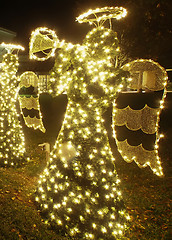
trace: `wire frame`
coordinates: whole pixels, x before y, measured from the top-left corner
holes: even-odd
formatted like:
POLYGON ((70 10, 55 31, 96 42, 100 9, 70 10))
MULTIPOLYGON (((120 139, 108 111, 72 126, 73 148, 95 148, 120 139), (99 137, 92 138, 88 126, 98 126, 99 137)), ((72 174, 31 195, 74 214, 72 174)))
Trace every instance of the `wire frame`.
POLYGON ((106 7, 102 8, 97 8, 94 10, 90 9, 89 11, 83 14, 76 18, 76 22, 77 21, 80 23, 85 23, 94 24, 96 27, 101 26, 104 24, 106 20, 109 20, 110 22, 110 27, 111 25, 111 19, 114 18, 118 20, 125 17, 127 15, 127 11, 125 8, 121 7, 106 7))
POLYGON ((167 73, 163 67, 158 63, 150 59, 139 59, 128 63, 123 66, 123 70, 129 71, 130 75, 130 82, 129 86, 132 90, 141 89, 145 90, 147 89, 153 91, 157 91, 162 90, 166 87, 167 83, 168 76, 167 73))

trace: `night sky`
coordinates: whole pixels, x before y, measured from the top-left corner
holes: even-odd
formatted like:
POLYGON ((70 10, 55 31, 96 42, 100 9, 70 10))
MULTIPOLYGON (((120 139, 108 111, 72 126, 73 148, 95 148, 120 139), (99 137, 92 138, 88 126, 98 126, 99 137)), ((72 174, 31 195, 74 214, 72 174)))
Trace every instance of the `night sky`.
POLYGON ((17 36, 13 42, 20 44, 26 48, 25 53, 28 52, 29 40, 32 31, 39 27, 47 27, 55 31, 60 40, 64 39, 68 42, 77 43, 81 43, 85 36, 92 28, 88 23, 80 24, 74 20, 77 17, 90 9, 94 9, 98 7, 113 6, 121 6, 126 7, 128 12, 127 17, 119 21, 113 20, 113 29, 117 31, 118 36, 122 33, 121 29, 124 29, 125 34, 127 30, 126 40, 129 40, 131 46, 125 48, 130 54, 131 58, 151 58, 159 62, 164 66, 171 68, 171 52, 172 30, 171 24, 172 22, 172 7, 171 0, 101 0, 48 0, 44 1, 36 0, 25 1, 11 0, 12 1, 2 0, 0 6, 0 27, 8 29, 17 33, 17 36))
POLYGON ((80 24, 75 21, 75 18, 91 8, 102 6, 106 6, 106 1, 108 6, 115 6, 114 1, 110 0, 55 0, 41 1, 37 0, 33 1, 8 1, 4 0, 6 1, 1 2, 0 27, 8 29, 17 33, 16 41, 21 44, 27 48, 28 43, 31 32, 37 27, 44 26, 55 30, 59 38, 76 43, 81 41, 90 28, 87 24, 80 24))

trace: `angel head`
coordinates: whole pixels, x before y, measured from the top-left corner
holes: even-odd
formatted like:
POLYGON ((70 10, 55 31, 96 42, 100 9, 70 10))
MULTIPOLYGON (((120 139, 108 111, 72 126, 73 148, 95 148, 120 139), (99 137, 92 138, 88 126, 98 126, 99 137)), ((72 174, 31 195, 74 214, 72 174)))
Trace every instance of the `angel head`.
POLYGON ((54 85, 54 89, 57 94, 70 90, 71 80, 78 89, 80 95, 88 94, 95 95, 99 98, 102 97, 114 95, 114 85, 115 87, 115 91, 118 90, 117 86, 121 81, 118 76, 119 72, 114 70, 116 58, 119 52, 117 34, 112 30, 103 26, 104 22, 109 19, 110 23, 112 18, 120 19, 126 15, 126 10, 123 8, 111 8, 107 7, 102 9, 89 10, 88 13, 82 15, 77 18, 77 21, 81 23, 86 22, 96 25, 86 36, 82 45, 77 44, 75 45, 61 41, 57 37, 55 32, 46 28, 37 28, 32 34, 30 44, 30 56, 35 59, 43 61, 54 55, 57 48, 61 48, 56 55, 56 61, 52 73, 53 78, 51 78, 54 85))

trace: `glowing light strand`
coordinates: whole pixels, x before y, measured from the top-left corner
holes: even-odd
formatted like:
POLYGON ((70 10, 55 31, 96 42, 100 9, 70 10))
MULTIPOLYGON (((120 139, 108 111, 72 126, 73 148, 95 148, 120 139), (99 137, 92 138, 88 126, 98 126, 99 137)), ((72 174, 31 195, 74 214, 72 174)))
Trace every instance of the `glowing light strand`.
MULTIPOLYGON (((24 158, 25 148, 25 141, 23 132, 18 119, 19 116, 16 110, 16 103, 18 91, 18 79, 16 76, 18 65, 18 59, 17 55, 12 54, 11 51, 3 56, 2 66, 0 76, 1 81, 0 82, 1 93, 0 96, 0 161, 0 165, 13 166, 21 163, 24 158)), ((15 45, 4 44, 4 46, 10 46, 10 49, 14 49, 15 45)), ((21 48, 17 47, 19 49, 21 48)))
POLYGON ((98 8, 94 10, 91 9, 87 12, 83 14, 76 18, 76 20, 80 23, 88 22, 89 24, 93 24, 93 22, 96 26, 100 26, 103 25, 106 20, 110 20, 110 19, 114 18, 118 20, 122 18, 126 17, 127 13, 127 10, 125 8, 121 7, 105 7, 103 8, 98 8), (93 15, 94 17, 91 16, 93 15))
POLYGON ((113 164, 114 158, 108 141, 107 132, 104 128, 104 121, 102 114, 123 86, 122 82, 125 78, 120 71, 114 72, 114 67, 110 60, 119 52, 118 46, 113 46, 118 44, 116 34, 112 31, 103 27, 99 27, 90 31, 84 40, 83 46, 78 44, 74 45, 61 42, 61 47, 51 74, 50 83, 51 93, 55 95, 59 94, 65 91, 68 96, 68 103, 63 124, 50 156, 50 161, 40 178, 36 200, 40 205, 42 210, 48 212, 48 219, 56 224, 57 227, 63 228, 73 237, 79 237, 87 239, 96 239, 100 234, 102 238, 109 236, 114 239, 122 235, 125 229, 126 222, 129 218, 123 206, 118 206, 118 202, 122 201, 122 195, 119 189, 119 180, 113 164), (101 48, 98 44, 92 45, 93 39, 98 43, 101 37, 101 48), (86 224, 88 227, 86 232, 82 226, 86 224), (94 218, 94 212, 97 216, 94 218), (115 221, 118 217, 118 223, 115 221), (108 44, 112 42, 112 46, 108 44), (111 222, 110 226, 107 222, 111 222), (113 205, 116 201, 116 206, 113 205))
MULTIPOLYGON (((155 174, 159 176, 163 176, 163 172, 160 158, 158 154, 158 143, 162 135, 158 133, 160 114, 164 106, 164 102, 166 95, 166 89, 168 77, 167 73, 164 68, 157 63, 152 60, 148 59, 139 59, 134 61, 125 65, 124 65, 123 69, 128 70, 131 76, 129 80, 130 84, 130 88, 131 87, 136 85, 132 85, 132 81, 136 82, 134 78, 136 75, 134 74, 140 72, 142 73, 147 70, 157 72, 156 79, 154 82, 154 86, 151 86, 151 90, 157 91, 165 89, 164 90, 162 98, 157 109, 149 108, 149 113, 143 112, 146 106, 141 110, 134 110, 129 107, 125 109, 118 109, 114 101, 113 108, 113 122, 112 126, 114 134, 117 144, 119 150, 124 160, 129 163, 133 161, 140 167, 145 167, 149 166, 155 174), (154 148, 154 150, 152 151, 145 150, 142 146, 142 144, 138 146, 130 146, 127 140, 121 142, 117 140, 116 136, 115 127, 124 124, 128 127, 127 128, 132 130, 136 130, 140 129, 147 134, 151 134, 156 132, 156 138, 154 148), (137 115, 139 116, 142 111, 143 116, 141 118, 141 122, 145 118, 145 127, 143 125, 144 123, 137 124, 139 119, 137 115), (154 119, 153 127, 151 124, 146 124, 151 120, 152 115, 154 119), (131 116, 133 116, 135 120, 132 124, 131 116), (150 125, 152 129, 148 129, 150 125)), ((144 86, 140 85, 141 89, 144 86)), ((138 78, 136 76, 137 80, 138 82, 138 78)))
POLYGON ((45 27, 41 27, 39 28, 38 28, 34 31, 32 33, 29 47, 30 51, 30 59, 32 59, 40 61, 44 61, 53 56, 54 56, 56 48, 57 48, 59 42, 57 36, 54 31, 49 29, 45 27), (42 57, 36 56, 36 53, 40 51, 43 52, 45 57, 42 57), (46 51, 47 49, 52 49, 47 53, 46 51))
MULTIPOLYGON (((41 111, 40 108, 39 97, 39 93, 38 94, 28 97, 30 98, 23 96, 19 96, 20 110, 26 125, 28 127, 34 128, 36 130, 38 129, 45 133, 46 129, 45 129, 43 124, 41 111), (38 111, 39 113, 39 118, 37 118, 37 116, 32 117, 28 116, 26 117, 24 114, 23 109, 25 108, 29 110, 34 109, 38 111)), ((34 72, 29 71, 25 72, 20 76, 20 83, 19 85, 21 89, 23 86, 27 86, 27 87, 31 85, 35 87, 35 86, 37 87, 39 86, 38 81, 39 81, 37 76, 34 72)), ((38 92, 39 92, 39 88, 38 87, 38 92)))

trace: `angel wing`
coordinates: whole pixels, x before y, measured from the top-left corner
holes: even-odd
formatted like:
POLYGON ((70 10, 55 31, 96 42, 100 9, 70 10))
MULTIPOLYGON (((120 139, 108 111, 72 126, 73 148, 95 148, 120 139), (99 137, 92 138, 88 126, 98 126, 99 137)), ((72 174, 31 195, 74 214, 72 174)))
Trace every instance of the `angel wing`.
POLYGON ((113 105, 113 124, 114 136, 116 139, 118 149, 125 161, 129 163, 133 161, 140 167, 144 167, 149 166, 156 175, 162 176, 163 172, 160 158, 158 152, 158 142, 163 135, 158 133, 159 125, 159 119, 164 100, 166 93, 165 89, 168 77, 166 71, 157 63, 151 60, 141 59, 129 63, 124 66, 123 69, 129 71, 130 75, 130 88, 133 90, 139 89, 139 92, 131 92, 121 93, 116 101, 113 105), (144 92, 141 91, 143 88, 144 92))
MULTIPOLYGON (((19 97, 20 109, 23 116, 24 121, 26 125, 26 126, 36 129, 34 130, 38 129, 44 132, 46 131, 43 124, 41 110, 40 112, 39 95, 37 92, 32 91, 31 95, 27 96, 28 95, 19 95, 19 97), (34 111, 34 116, 33 113, 33 109, 34 111)), ((38 78, 36 74, 34 72, 28 71, 29 72, 24 72, 20 77, 20 84, 19 86, 21 90, 24 87, 28 88, 32 86, 36 88, 38 88, 38 78)))

